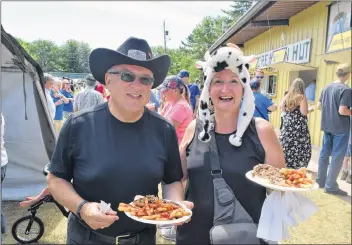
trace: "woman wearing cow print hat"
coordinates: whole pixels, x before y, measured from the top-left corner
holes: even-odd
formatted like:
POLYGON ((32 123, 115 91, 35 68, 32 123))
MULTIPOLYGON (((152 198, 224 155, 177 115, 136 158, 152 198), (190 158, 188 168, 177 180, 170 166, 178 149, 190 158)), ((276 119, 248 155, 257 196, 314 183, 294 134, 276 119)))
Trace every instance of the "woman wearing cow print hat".
POLYGON ((285 165, 284 156, 280 144, 272 126, 267 121, 260 118, 253 119, 254 107, 254 98, 249 83, 250 79, 248 69, 248 63, 254 57, 245 57, 236 45, 228 44, 227 47, 221 47, 211 55, 205 54, 205 62, 197 62, 198 68, 202 68, 205 76, 204 83, 199 105, 199 118, 193 121, 188 127, 180 146, 180 151, 184 174, 184 183, 187 182, 185 199, 194 202, 193 216, 191 222, 177 228, 177 244, 192 244, 197 243, 210 244, 210 231, 213 226, 214 216, 213 176, 217 173, 211 170, 215 157, 221 168, 222 177, 233 192, 235 196, 251 218, 253 223, 258 224, 263 203, 266 197, 266 189, 247 180, 244 174, 260 163, 266 163, 282 169, 285 165))

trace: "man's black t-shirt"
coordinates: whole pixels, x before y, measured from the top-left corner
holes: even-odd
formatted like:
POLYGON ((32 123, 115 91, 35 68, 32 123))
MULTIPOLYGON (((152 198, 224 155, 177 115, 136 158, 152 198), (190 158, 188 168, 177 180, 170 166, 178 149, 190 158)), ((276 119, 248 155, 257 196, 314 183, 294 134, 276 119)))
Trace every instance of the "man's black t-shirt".
MULTIPOLYGON (((73 185, 76 192, 84 199, 91 202, 98 202, 102 200, 111 204, 112 209, 117 211, 117 207, 120 202, 128 203, 132 201, 136 195, 157 195, 158 191, 157 185, 162 181, 169 184, 182 179, 182 172, 176 133, 172 125, 156 113, 146 109, 141 119, 134 123, 125 123, 120 121, 112 115, 106 103, 84 110, 71 116, 66 122, 61 130, 57 144, 48 170, 54 175, 69 181, 73 180, 73 185)), ((109 227, 98 232, 110 236, 114 236, 143 229, 147 225, 132 220, 123 213, 118 212, 119 220, 109 227)))

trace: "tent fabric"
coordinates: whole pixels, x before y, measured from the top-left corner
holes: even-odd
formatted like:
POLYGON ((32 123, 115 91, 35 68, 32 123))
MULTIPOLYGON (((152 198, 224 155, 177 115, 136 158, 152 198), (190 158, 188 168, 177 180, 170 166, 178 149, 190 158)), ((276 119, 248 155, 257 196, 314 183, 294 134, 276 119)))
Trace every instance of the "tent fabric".
POLYGON ((49 162, 55 146, 56 140, 56 136, 52 120, 50 118, 45 96, 44 91, 44 81, 43 72, 40 67, 19 44, 13 37, 4 31, 1 26, 2 55, 1 72, 1 107, 5 122, 5 126, 4 139, 9 161, 7 165, 7 170, 5 179, 2 186, 2 200, 22 200, 27 196, 36 195, 39 191, 46 186, 45 178, 42 172, 45 165, 49 162))

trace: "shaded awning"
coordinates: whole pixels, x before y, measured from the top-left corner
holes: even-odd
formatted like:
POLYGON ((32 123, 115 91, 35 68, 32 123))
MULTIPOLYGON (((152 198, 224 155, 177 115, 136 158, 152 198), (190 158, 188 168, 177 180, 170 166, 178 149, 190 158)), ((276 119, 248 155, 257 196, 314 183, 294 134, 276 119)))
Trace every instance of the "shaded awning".
POLYGON ((316 67, 304 65, 292 63, 286 62, 279 62, 271 64, 270 63, 269 67, 272 68, 279 70, 288 71, 298 71, 309 70, 313 70, 317 69, 316 67))
POLYGON ((350 48, 348 49, 347 49, 340 51, 333 52, 327 53, 321 55, 322 58, 327 61, 331 61, 341 63, 346 63, 351 64, 351 55, 352 49, 350 48))
POLYGON ((276 75, 278 72, 278 70, 270 67, 266 67, 261 69, 264 73, 264 75, 268 76, 272 75, 276 75))

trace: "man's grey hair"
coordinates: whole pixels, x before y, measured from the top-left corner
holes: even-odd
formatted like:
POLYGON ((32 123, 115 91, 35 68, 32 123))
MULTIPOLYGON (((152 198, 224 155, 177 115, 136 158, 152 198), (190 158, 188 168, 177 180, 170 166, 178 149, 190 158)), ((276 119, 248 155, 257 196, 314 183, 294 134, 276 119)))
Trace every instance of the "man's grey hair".
POLYGON ((116 71, 117 70, 113 67, 109 68, 106 72, 107 73, 116 71))
POLYGON ((52 75, 48 73, 44 73, 44 79, 45 83, 49 81, 54 81, 55 80, 53 76, 52 75))

